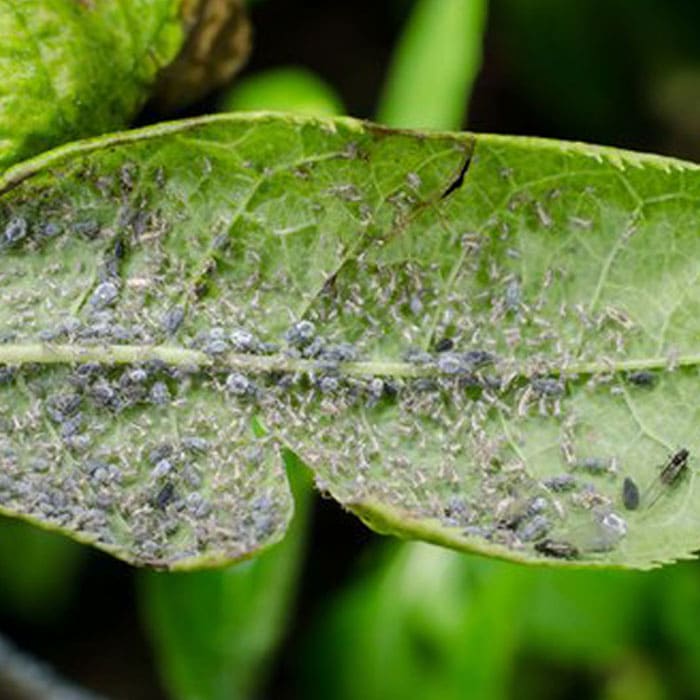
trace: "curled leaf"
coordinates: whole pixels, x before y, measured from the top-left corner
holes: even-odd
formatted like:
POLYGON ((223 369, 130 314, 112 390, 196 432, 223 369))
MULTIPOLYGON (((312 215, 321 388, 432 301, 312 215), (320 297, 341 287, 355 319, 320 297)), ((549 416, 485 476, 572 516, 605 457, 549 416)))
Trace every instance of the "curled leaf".
POLYGON ((185 20, 188 27, 188 37, 178 57, 162 70, 158 78, 151 104, 154 109, 164 114, 171 113, 203 97, 212 90, 226 84, 243 65, 250 51, 251 41, 251 30, 242 0, 192 0, 184 3, 186 14, 185 20))

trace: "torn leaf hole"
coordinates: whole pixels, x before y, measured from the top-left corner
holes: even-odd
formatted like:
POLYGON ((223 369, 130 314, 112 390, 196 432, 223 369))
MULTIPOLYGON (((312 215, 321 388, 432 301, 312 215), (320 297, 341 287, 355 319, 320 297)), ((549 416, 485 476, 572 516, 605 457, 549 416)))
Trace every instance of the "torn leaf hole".
POLYGON ((445 199, 455 191, 461 187, 463 183, 470 166, 472 157, 469 153, 465 159, 463 164, 457 176, 446 189, 441 196, 440 199, 445 199))

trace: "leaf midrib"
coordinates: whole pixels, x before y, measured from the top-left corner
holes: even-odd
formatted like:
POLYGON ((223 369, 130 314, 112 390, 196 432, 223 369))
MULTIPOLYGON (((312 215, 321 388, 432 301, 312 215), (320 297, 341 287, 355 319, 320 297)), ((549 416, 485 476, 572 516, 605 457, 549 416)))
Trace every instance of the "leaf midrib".
MULTIPOLYGON (((172 366, 219 370, 237 370, 255 373, 281 372, 292 373, 322 373, 330 370, 316 359, 297 358, 282 354, 260 355, 230 352, 214 357, 200 350, 183 348, 171 345, 103 345, 50 344, 42 343, 12 344, 0 344, 0 365, 17 366, 28 364, 58 365, 94 362, 109 365, 134 364, 157 360, 172 366)), ((535 369, 527 363, 519 363, 505 359, 497 361, 500 370, 511 377, 596 375, 645 370, 669 370, 700 365, 700 353, 674 357, 654 356, 621 360, 605 360, 594 362, 571 362, 564 365, 543 367, 540 359, 535 369)), ((434 364, 419 365, 403 361, 373 361, 343 362, 339 364, 343 374, 350 376, 384 376, 400 378, 453 377, 439 371, 434 364)))

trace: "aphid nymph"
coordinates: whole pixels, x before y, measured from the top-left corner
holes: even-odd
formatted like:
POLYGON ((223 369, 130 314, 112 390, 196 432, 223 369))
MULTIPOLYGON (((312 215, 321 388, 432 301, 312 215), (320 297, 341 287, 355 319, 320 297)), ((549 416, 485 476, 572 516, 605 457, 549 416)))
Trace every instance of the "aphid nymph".
POLYGON ((545 539, 535 544, 534 549, 539 553, 549 557, 569 560, 578 558, 579 554, 579 550, 572 544, 562 541, 558 541, 550 539, 545 539))
POLYGON ((624 507, 628 510, 635 510, 638 508, 640 501, 640 493, 637 484, 629 477, 625 477, 622 488, 622 499, 624 507))
POLYGON ((154 504, 158 509, 163 510, 173 499, 175 492, 174 484, 171 482, 167 482, 159 491, 154 500, 154 504))

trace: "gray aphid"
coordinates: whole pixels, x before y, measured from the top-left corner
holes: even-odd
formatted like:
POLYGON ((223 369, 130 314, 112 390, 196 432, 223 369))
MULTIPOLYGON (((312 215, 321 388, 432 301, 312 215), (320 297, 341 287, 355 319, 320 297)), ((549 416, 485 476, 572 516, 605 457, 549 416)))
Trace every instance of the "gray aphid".
POLYGON ((205 453, 209 448, 209 441, 204 438, 194 436, 190 437, 186 437, 182 439, 182 444, 184 448, 192 452, 205 453))
POLYGON ((238 352, 245 353, 256 352, 258 345, 258 341, 252 333, 243 329, 234 329, 229 335, 229 340, 234 349, 238 352))
POLYGON ((170 391, 165 383, 161 381, 154 383, 149 392, 149 398, 153 404, 162 406, 168 404, 171 399, 170 391))
POLYGON ((534 391, 543 396, 550 396, 554 397, 564 395, 565 387, 562 381, 548 378, 536 378, 532 380, 531 384, 534 391))
POLYGON ((548 518, 542 515, 535 515, 532 519, 524 522, 518 530, 518 534, 521 540, 525 542, 529 542, 541 539, 551 530, 551 524, 548 518))
POLYGON ((185 317, 185 309, 181 306, 173 306, 165 314, 162 321, 162 324, 167 334, 172 335, 176 333, 180 327, 185 317))
POLYGON ((233 395, 243 397, 251 397, 256 395, 257 391, 257 387, 255 383, 244 375, 238 372, 229 373, 225 383, 226 390, 233 395))
POLYGON ((622 491, 622 499, 624 507, 628 510, 635 510, 638 508, 640 501, 640 493, 637 484, 629 477, 625 477, 623 482, 622 491))
POLYGON ((455 353, 445 352, 439 355, 436 362, 438 370, 444 374, 448 374, 450 375, 462 373, 466 370, 463 363, 461 356, 455 353))
POLYGON ((7 224, 4 230, 2 242, 7 246, 14 245, 26 237, 28 232, 28 226, 26 220, 22 217, 13 217, 7 224))
POLYGON ((161 459, 155 466, 151 473, 152 477, 156 479, 160 479, 167 475, 172 471, 173 467, 172 463, 167 459, 161 459))
POLYGON ((293 347, 304 347, 312 342, 315 336, 316 330, 315 326, 311 321, 305 320, 301 320, 290 327, 286 332, 284 336, 285 340, 293 347))
POLYGON ((110 281, 106 281, 97 286, 91 296, 89 302, 94 308, 101 309, 111 305, 117 300, 119 291, 117 285, 110 281))
POLYGON ((557 475, 543 481, 544 486, 550 490, 556 492, 564 492, 573 490, 577 485, 577 479, 571 475, 565 474, 563 475, 557 475))

